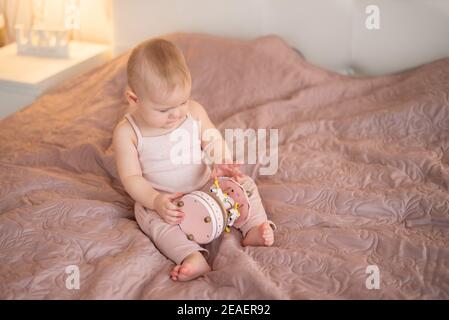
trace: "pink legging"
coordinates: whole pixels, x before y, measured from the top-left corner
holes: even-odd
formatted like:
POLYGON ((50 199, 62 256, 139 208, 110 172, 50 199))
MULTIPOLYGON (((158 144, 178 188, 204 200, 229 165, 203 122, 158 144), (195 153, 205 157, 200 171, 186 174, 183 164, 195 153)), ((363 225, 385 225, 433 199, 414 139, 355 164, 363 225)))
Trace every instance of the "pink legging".
MULTIPOLYGON (((153 242, 160 252, 177 264, 181 264, 187 256, 196 251, 203 251, 208 257, 209 251, 195 242, 188 239, 185 234, 178 225, 170 225, 163 220, 156 211, 145 208, 139 203, 135 202, 135 215, 137 223, 141 229, 153 242)), ((239 228, 244 237, 251 228, 259 225, 264 222, 268 221, 274 230, 277 226, 268 219, 258 191, 257 186, 252 178, 245 175, 239 182, 245 190, 249 191, 250 210, 249 214, 249 218, 247 222, 239 228)), ((211 180, 208 180, 207 185, 211 184, 211 180)))

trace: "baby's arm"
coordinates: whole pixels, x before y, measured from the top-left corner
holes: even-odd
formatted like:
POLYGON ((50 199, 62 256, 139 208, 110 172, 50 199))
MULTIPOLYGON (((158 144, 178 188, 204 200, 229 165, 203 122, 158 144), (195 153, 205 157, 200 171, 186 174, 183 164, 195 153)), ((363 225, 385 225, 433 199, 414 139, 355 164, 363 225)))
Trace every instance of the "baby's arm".
POLYGON ((155 209, 154 202, 159 193, 158 191, 154 189, 150 183, 143 177, 139 161, 136 147, 137 139, 133 130, 130 125, 125 122, 126 120, 118 124, 113 133, 113 143, 115 151, 115 157, 117 169, 122 183, 125 189, 132 198, 137 202, 150 209, 155 209))
POLYGON ((184 213, 171 201, 181 196, 181 193, 175 193, 171 194, 165 193, 161 193, 154 189, 150 183, 143 177, 136 147, 137 142, 137 138, 131 126, 126 122, 122 122, 115 128, 113 136, 113 142, 115 151, 117 168, 120 178, 125 189, 132 198, 137 202, 149 209, 154 210, 169 224, 179 224, 184 217, 184 213))
POLYGON ((221 134, 219 130, 215 126, 209 118, 203 106, 196 101, 190 100, 189 109, 192 115, 200 122, 201 130, 201 146, 203 150, 207 147, 206 152, 208 156, 214 155, 213 162, 217 164, 222 164, 226 163, 230 164, 234 162, 233 161, 230 151, 221 134))
POLYGON ((234 164, 232 156, 230 151, 219 130, 215 126, 209 118, 203 106, 191 99, 189 105, 189 110, 200 123, 201 129, 201 145, 203 150, 206 149, 205 154, 209 157, 213 164, 212 177, 219 176, 227 176, 237 178, 244 175, 238 170, 239 164, 234 164), (211 157, 211 153, 215 156, 211 157))

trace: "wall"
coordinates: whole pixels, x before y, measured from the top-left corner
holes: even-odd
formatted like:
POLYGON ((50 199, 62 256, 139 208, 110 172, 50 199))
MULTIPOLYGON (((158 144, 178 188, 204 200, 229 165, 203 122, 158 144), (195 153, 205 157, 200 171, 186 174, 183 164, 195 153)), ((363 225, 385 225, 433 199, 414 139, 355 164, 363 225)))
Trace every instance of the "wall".
POLYGON ((113 40, 112 11, 112 0, 81 0, 80 4, 81 16, 81 29, 78 35, 81 40, 110 44, 113 40), (92 17, 96 17, 93 20, 92 17))
POLYGON ((280 34, 290 43, 300 49, 307 58, 323 66, 333 69, 339 69, 347 65, 350 47, 350 30, 351 26, 350 9, 346 0, 339 0, 322 1, 314 0, 229 0, 225 1, 209 0, 191 0, 187 1, 177 0, 156 1, 136 0, 125 1, 121 0, 113 0, 114 18, 114 45, 118 53, 147 38, 161 34, 179 31, 198 32, 205 32, 220 35, 244 38, 249 38, 272 33, 280 34))
POLYGON ((249 38, 272 33, 279 34, 293 46, 300 50, 309 61, 322 67, 341 72, 351 72, 350 67, 359 73, 375 75, 401 71, 437 59, 449 56, 449 0, 245 0, 113 0, 113 44, 117 53, 130 48, 146 38, 176 31, 197 32, 205 32, 219 35, 249 38), (368 30, 365 26, 366 15, 365 8, 369 4, 379 5, 380 10, 380 30, 368 30))
POLYGON ((354 4, 352 50, 352 66, 361 73, 372 74, 382 74, 400 71, 430 61, 449 56, 449 0, 355 0, 354 4), (365 17, 362 13, 366 6, 374 3, 379 6, 381 22, 379 30, 371 31, 363 27, 365 17))
MULTIPOLYGON (((307 60, 322 67, 340 72, 349 72, 353 70, 361 74, 377 75, 402 71, 430 61, 449 56, 449 0, 225 0, 80 0, 81 10, 81 30, 75 33, 75 38, 81 40, 113 44, 116 53, 123 52, 146 38, 177 31, 194 32, 203 32, 232 37, 251 38, 266 34, 278 34, 303 53, 307 60), (375 3, 380 9, 380 30, 368 30, 365 26, 366 15, 365 7, 375 3)), ((15 15, 18 20, 26 21, 30 17, 31 0, 0 0, 0 8, 6 4, 11 17, 15 15)), ((57 12, 56 0, 46 0, 57 12)), ((10 27, 14 21, 9 21, 10 27)))

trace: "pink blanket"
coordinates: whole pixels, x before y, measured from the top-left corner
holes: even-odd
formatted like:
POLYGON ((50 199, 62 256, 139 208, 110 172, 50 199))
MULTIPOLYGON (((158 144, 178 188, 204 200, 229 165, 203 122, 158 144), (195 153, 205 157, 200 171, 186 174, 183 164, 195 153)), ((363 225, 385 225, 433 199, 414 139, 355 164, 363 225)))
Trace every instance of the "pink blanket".
MULTIPOLYGON (((31 106, 3 120, 0 125, 0 299, 384 299, 449 299, 449 59, 443 59, 397 75, 355 79, 330 72, 309 64, 280 38, 269 35, 249 42, 197 34, 175 34, 168 36, 183 49, 192 71, 194 82, 192 97, 203 105, 218 128, 279 128, 279 168, 275 176, 254 175, 269 216, 278 226, 274 247, 241 247, 241 233, 235 230, 208 246, 213 272, 188 283, 175 283, 168 278, 173 263, 164 257, 138 228, 132 209, 133 203, 118 180, 111 143, 111 132, 128 108, 124 97, 126 56, 122 56, 90 73, 64 83, 60 88, 42 97, 31 106), (69 265, 79 267, 80 289, 72 289, 68 277, 75 275, 69 265), (378 279, 379 287, 370 290, 378 279)), ((244 170, 258 173, 248 166, 244 170)))

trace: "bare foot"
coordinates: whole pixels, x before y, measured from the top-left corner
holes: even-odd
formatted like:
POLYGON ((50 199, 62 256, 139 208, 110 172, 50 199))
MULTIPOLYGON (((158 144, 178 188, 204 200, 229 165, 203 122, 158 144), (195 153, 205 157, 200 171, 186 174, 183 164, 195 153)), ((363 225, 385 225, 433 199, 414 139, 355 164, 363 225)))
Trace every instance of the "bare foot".
POLYGON ((256 226, 249 230, 246 235, 242 242, 242 246, 271 246, 274 242, 274 233, 272 228, 268 222, 264 222, 258 226, 256 226))
POLYGON ((177 265, 171 270, 170 275, 171 279, 175 281, 188 281, 198 277, 212 270, 211 269, 206 260, 200 251, 195 251, 187 257, 184 260, 181 265, 177 265))

